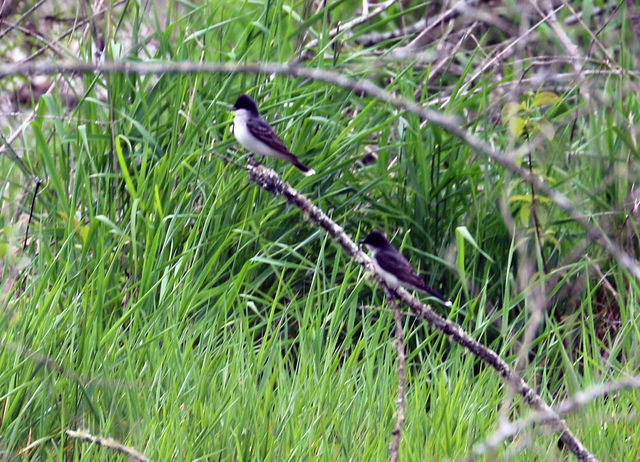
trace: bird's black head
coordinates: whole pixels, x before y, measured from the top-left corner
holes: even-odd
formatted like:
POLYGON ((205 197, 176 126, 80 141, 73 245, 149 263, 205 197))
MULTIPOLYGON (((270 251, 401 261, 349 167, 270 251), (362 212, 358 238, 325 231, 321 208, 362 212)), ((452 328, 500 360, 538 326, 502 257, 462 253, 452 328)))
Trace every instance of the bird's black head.
POLYGON ((374 248, 383 248, 389 245, 389 243, 386 238, 383 232, 378 230, 374 230, 369 234, 364 239, 360 241, 360 243, 374 248))
POLYGON ((244 109, 250 112, 251 114, 258 115, 258 111, 256 103, 252 99, 252 98, 245 94, 241 94, 237 99, 233 107, 233 110, 244 109))

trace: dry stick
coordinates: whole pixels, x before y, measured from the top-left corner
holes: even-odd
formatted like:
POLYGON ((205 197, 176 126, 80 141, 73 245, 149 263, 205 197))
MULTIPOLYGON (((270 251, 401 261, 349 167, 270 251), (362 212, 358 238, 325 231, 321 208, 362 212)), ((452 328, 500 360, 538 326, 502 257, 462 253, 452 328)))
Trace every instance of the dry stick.
MULTIPOLYGON (((554 74, 541 73, 529 78, 498 83, 492 86, 493 89, 508 89, 512 87, 517 87, 523 90, 529 89, 534 92, 538 91, 541 86, 547 86, 553 84, 558 84, 565 83, 569 86, 574 87, 573 83, 577 78, 577 74, 573 72, 554 74)), ((612 76, 620 76, 633 77, 640 80, 640 72, 623 69, 605 70, 592 69, 583 71, 579 74, 586 76, 601 76, 605 77, 612 76)), ((432 99, 428 103, 434 106, 438 106, 445 107, 451 100, 451 95, 432 99)), ((486 87, 481 86, 467 91, 463 93, 457 93, 458 96, 462 94, 467 96, 476 95, 487 91, 486 87)), ((544 65, 544 63, 535 63, 535 65, 544 65)))
MULTIPOLYGON (((543 319, 543 314, 547 304, 547 299, 544 284, 540 285, 540 281, 534 281, 531 288, 527 290, 527 284, 533 279, 534 267, 523 245, 515 245, 519 256, 517 273, 521 291, 525 296, 526 307, 531 314, 527 322, 527 326, 518 353, 514 368, 519 375, 525 368, 531 345, 535 339, 538 328, 543 319)), ((517 231, 516 225, 509 211, 507 203, 507 193, 505 193, 499 205, 503 219, 512 237, 512 242, 516 243, 520 241, 521 237, 517 231)), ((507 422, 515 391, 512 387, 508 387, 504 394, 500 407, 499 423, 500 427, 507 422)))
POLYGON ((475 20, 466 30, 461 36, 457 43, 454 45, 452 49, 447 51, 447 56, 443 57, 439 61, 435 63, 429 73, 429 76, 427 80, 427 85, 432 84, 435 80, 441 73, 444 69, 447 64, 451 64, 455 59, 461 45, 466 41, 468 37, 473 31, 479 23, 475 20))
POLYGON ((25 236, 23 246, 23 251, 25 251, 27 247, 28 242, 28 238, 30 227, 31 221, 32 221, 36 198, 39 190, 43 183, 40 179, 36 177, 36 183, 35 188, 33 194, 30 210, 28 219, 25 232, 25 236))
POLYGON ((418 115, 423 119, 443 128, 463 141, 472 149, 503 165, 506 169, 530 183, 570 215, 572 219, 585 229, 589 240, 598 243, 617 260, 619 264, 640 281, 640 266, 621 248, 610 240, 605 233, 588 222, 564 195, 547 186, 537 175, 531 175, 516 165, 510 156, 501 153, 461 127, 458 119, 424 107, 414 102, 390 93, 366 79, 357 80, 334 71, 273 63, 240 64, 234 63, 215 63, 205 64, 189 62, 167 63, 122 62, 88 63, 48 63, 25 63, 3 66, 0 70, 0 77, 17 74, 48 74, 76 72, 131 73, 234 73, 238 72, 279 74, 326 82, 339 86, 352 89, 356 93, 369 95, 393 106, 418 115))
MULTIPOLYGON (((528 427, 536 423, 543 423, 550 417, 545 411, 536 412, 522 419, 501 425, 496 431, 482 442, 475 445, 466 461, 469 462, 488 453, 493 450, 504 441, 514 437, 528 427)), ((605 384, 593 386, 577 393, 554 408, 557 415, 565 415, 584 406, 599 397, 608 395, 623 389, 633 387, 640 388, 640 376, 633 376, 618 381, 605 383, 605 384)))
POLYGON ((29 169, 23 161, 12 148, 9 141, 0 133, 0 141, 2 141, 2 146, 7 150, 8 156, 14 160, 25 175, 31 179, 31 181, 35 182, 35 189, 33 195, 30 211, 25 233, 25 237, 23 246, 23 250, 25 250, 27 245, 29 229, 32 218, 35 205, 35 200, 40 187, 44 182, 32 172, 29 169))
POLYGON ((66 54, 67 59, 74 56, 71 53, 64 49, 57 49, 57 43, 49 40, 45 37, 36 31, 32 30, 16 24, 12 24, 5 21, 3 22, 9 25, 14 28, 28 37, 32 37, 44 44, 44 49, 48 49, 58 57, 61 58, 66 54))
MULTIPOLYGON (((328 38, 332 39, 340 33, 348 32, 355 27, 369 21, 379 15, 395 3, 397 0, 387 0, 387 1, 377 6, 378 7, 367 14, 364 13, 360 16, 343 24, 340 24, 328 32, 328 38)), ((308 59, 307 53, 310 49, 318 45, 319 41, 318 39, 314 39, 303 46, 300 57, 296 61, 308 59)))
POLYGON ((135 450, 129 447, 123 445, 119 442, 111 438, 103 438, 91 435, 91 434, 85 431, 66 430, 65 435, 70 438, 92 443, 105 448, 113 450, 140 462, 150 462, 149 458, 135 450))
MULTIPOLYGON (((463 92, 481 75, 490 67, 496 64, 498 60, 508 53, 521 41, 530 34, 538 27, 546 21, 549 15, 547 15, 533 26, 525 33, 511 41, 509 44, 488 61, 459 87, 459 92, 463 92)), ((563 7, 559 6, 549 14, 554 14, 563 7)))
MULTIPOLYGON (((414 47, 419 44, 423 37, 430 33, 433 29, 450 20, 454 19, 462 13, 458 9, 465 1, 459 1, 448 9, 442 13, 425 27, 425 28, 421 30, 419 35, 412 40, 406 47, 414 47)), ((478 0, 473 0, 469 2, 471 6, 478 3, 478 0)))
POLYGON ((415 23, 405 27, 405 29, 399 28, 392 31, 382 32, 374 32, 361 35, 354 40, 356 44, 368 47, 384 41, 395 39, 415 34, 423 30, 427 24, 426 19, 422 18, 415 23))
POLYGON ((28 10, 22 14, 14 24, 11 24, 5 21, 0 18, 0 22, 9 25, 6 29, 0 33, 0 39, 1 39, 14 28, 27 18, 30 14, 44 4, 48 0, 40 0, 35 4, 28 10))
MULTIPOLYGON (((565 25, 571 25, 566 22, 570 19, 575 18, 576 22, 580 24, 585 32, 592 38, 592 44, 596 44, 607 60, 605 64, 607 67, 619 69, 621 68, 615 62, 615 60, 603 44, 585 23, 579 13, 565 0, 561 0, 564 5, 571 13, 573 15, 565 19, 565 25)), ((589 18, 591 21, 593 14, 597 14, 598 7, 592 12, 592 16, 589 18)), ((586 54, 589 55, 590 51, 586 54)), ((585 59, 589 59, 586 56, 585 59)))
POLYGON ((579 92, 586 101, 593 99, 591 84, 581 72, 584 68, 586 64, 585 57, 581 55, 578 48, 571 40, 562 26, 558 21, 555 13, 548 13, 554 7, 549 0, 542 1, 540 5, 532 0, 529 0, 534 8, 538 11, 541 16, 546 13, 547 23, 556 36, 560 43, 564 48, 568 54, 574 58, 570 62, 574 70, 577 75, 576 84, 578 86, 579 92))
POLYGON ((406 380, 406 356, 404 348, 404 333, 401 313, 397 305, 394 294, 385 288, 385 292, 387 300, 393 312, 395 326, 396 340, 396 347, 398 359, 398 394, 396 402, 396 421, 394 429, 392 433, 392 439, 390 447, 390 462, 397 462, 399 453, 399 447, 401 439, 401 433, 405 418, 405 402, 406 380))
POLYGON ((635 6, 635 0, 626 0, 627 13, 628 13, 630 21, 631 21, 632 29, 639 43, 640 43, 640 18, 637 10, 635 6))
MULTIPOLYGON (((401 288, 393 290, 387 287, 373 266, 369 257, 363 253, 342 228, 298 191, 283 181, 275 171, 267 168, 250 159, 247 169, 249 179, 257 184, 263 189, 277 196, 282 195, 291 204, 299 208, 308 219, 328 232, 332 238, 342 246, 355 262, 363 266, 371 272, 380 286, 392 293, 417 315, 493 368, 517 393, 521 395, 526 403, 535 409, 550 415, 556 414, 531 387, 495 352, 485 347, 467 334, 458 324, 443 318, 426 305, 401 288)), ((549 422, 554 431, 559 434, 562 441, 580 460, 593 461, 597 460, 573 434, 564 421, 557 416, 549 422)))
MULTIPOLYGON (((481 9, 475 8, 480 2, 477 0, 466 0, 457 3, 429 22, 424 17, 409 26, 385 32, 374 32, 361 35, 353 40, 358 44, 367 47, 385 41, 409 36, 418 33, 422 37, 443 23, 450 20, 454 19, 460 15, 472 18, 478 21, 486 23, 510 34, 513 28, 508 22, 503 20, 498 16, 487 13, 481 9)), ((405 15, 401 16, 404 20, 405 15)))
MULTIPOLYGON (((537 206, 535 194, 535 188, 533 184, 530 184, 531 196, 531 210, 534 222, 539 249, 545 275, 549 275, 549 269, 545 255, 541 235, 539 222, 537 212, 537 206)), ((529 169, 529 174, 534 175, 532 163, 532 152, 531 149, 528 153, 529 169)), ((529 137, 527 134, 527 140, 529 137)))

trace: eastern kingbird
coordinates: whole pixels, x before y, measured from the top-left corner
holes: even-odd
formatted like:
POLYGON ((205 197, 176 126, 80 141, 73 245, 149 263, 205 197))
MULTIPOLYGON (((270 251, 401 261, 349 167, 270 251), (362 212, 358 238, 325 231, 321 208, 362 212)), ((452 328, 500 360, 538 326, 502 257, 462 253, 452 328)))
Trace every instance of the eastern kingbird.
POLYGON ((386 237, 381 231, 375 230, 368 235, 361 241, 371 252, 374 266, 377 271, 383 278, 385 282, 389 287, 394 289, 401 286, 413 289, 433 296, 446 306, 451 306, 452 302, 433 289, 427 286, 411 265, 397 249, 389 243, 386 237))
POLYGON ((285 160, 292 164, 302 172, 306 176, 312 175, 316 172, 302 163, 290 152, 284 143, 265 120, 260 117, 256 104, 247 94, 241 94, 236 101, 233 107, 234 115, 234 134, 237 141, 254 154, 265 156, 270 156, 279 159, 285 160))

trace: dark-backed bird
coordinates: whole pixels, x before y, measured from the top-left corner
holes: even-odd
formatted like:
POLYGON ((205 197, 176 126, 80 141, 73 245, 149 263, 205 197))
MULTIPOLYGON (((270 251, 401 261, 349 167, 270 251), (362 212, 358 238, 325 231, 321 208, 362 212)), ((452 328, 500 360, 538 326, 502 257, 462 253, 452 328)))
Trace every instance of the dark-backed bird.
POLYGON ((361 242, 369 249, 372 254, 372 258, 375 269, 382 277, 387 285, 391 288, 395 289, 401 286, 419 291, 428 294, 435 298, 446 306, 451 306, 452 302, 438 292, 427 285, 407 260, 394 246, 390 244, 385 235, 380 230, 375 230, 368 235, 361 242))
POLYGON ((233 107, 234 117, 234 134, 237 141, 254 154, 264 156, 268 156, 287 161, 292 164, 302 172, 306 176, 312 175, 316 172, 305 165, 293 154, 289 150, 273 129, 264 119, 260 117, 255 101, 245 94, 241 94, 237 99, 233 107))

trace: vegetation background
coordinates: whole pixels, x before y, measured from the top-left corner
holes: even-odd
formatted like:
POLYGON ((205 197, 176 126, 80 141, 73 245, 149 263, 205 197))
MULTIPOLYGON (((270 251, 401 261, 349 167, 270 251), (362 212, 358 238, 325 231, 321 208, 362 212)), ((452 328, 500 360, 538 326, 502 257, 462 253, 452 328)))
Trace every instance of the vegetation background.
MULTIPOLYGON (((78 429, 117 440, 154 460, 385 460, 388 456, 398 386, 392 320, 382 292, 366 280, 366 272, 294 208, 248 181, 246 172, 221 156, 243 163, 244 152, 233 139, 229 106, 241 92, 249 93, 292 150, 319 174, 306 178, 283 162, 264 160, 357 239, 376 228, 383 229, 431 284, 452 298, 453 308, 434 307, 514 366, 519 361, 523 377, 552 406, 596 385, 639 374, 638 282, 554 201, 441 127, 350 89, 309 79, 262 73, 138 74, 67 73, 47 76, 3 76, 0 87, 1 127, 21 161, 1 145, 0 460, 120 460, 124 455, 65 436, 65 431, 78 429), (33 175, 45 180, 35 199, 27 246, 23 245, 35 188, 33 175)), ((338 71, 457 118, 455 122, 567 197, 572 207, 637 262, 638 254, 640 148, 637 143, 640 27, 633 1, 356 2, 303 0, 75 3, 23 0, 0 7, 0 69, 12 63, 117 60, 218 63, 270 61, 338 71)), ((467 457, 505 421, 530 415, 520 399, 512 399, 497 373, 420 321, 406 315, 407 386, 406 417, 400 448, 400 460, 459 460, 467 457)), ((601 460, 636 461, 640 451, 639 392, 631 388, 589 401, 566 418, 571 430, 601 460)), ((556 436, 538 424, 480 456, 481 460, 562 460, 566 455, 556 436)))

